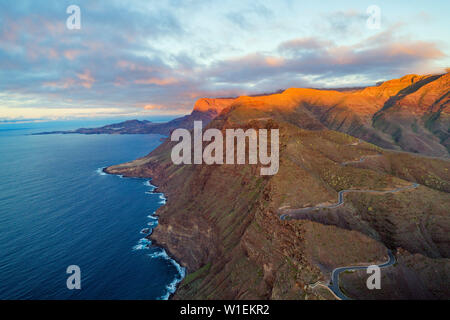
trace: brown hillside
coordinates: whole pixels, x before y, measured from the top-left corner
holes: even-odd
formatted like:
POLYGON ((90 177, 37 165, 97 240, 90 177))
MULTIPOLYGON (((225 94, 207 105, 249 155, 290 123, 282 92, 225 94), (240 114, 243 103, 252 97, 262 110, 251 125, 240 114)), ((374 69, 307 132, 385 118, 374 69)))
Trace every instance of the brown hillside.
MULTIPOLYGON (((327 281, 333 268, 344 265, 379 263, 387 259, 386 248, 394 250, 401 248, 413 254, 419 254, 433 261, 449 258, 450 252, 449 193, 449 174, 450 166, 448 161, 386 151, 370 143, 362 142, 346 134, 326 129, 322 120, 311 110, 323 104, 341 100, 355 94, 361 99, 361 93, 322 92, 310 89, 291 89, 279 94, 261 97, 239 97, 208 125, 223 130, 227 128, 280 128, 280 169, 276 175, 261 177, 257 165, 172 165, 170 154, 173 143, 167 141, 147 156, 130 163, 107 168, 108 173, 151 178, 168 196, 168 204, 157 211, 161 221, 150 238, 165 249, 190 271, 174 297, 180 299, 332 299, 328 291, 309 287, 318 280, 327 281), (323 209, 316 214, 307 214, 297 220, 280 220, 280 211, 335 203, 340 189, 387 190, 409 186, 413 182, 421 183, 421 187, 391 194, 347 194, 344 205, 335 209, 323 209), (368 162, 351 164, 364 156, 373 156, 368 162)), ((447 278, 440 268, 434 275, 435 286, 447 278)), ((352 297, 365 297, 357 288, 352 290, 352 297)), ((413 269, 417 277, 426 277, 421 270, 413 269)), ((411 291, 418 294, 420 287, 411 291)), ((370 97, 362 99, 382 99, 370 97)))

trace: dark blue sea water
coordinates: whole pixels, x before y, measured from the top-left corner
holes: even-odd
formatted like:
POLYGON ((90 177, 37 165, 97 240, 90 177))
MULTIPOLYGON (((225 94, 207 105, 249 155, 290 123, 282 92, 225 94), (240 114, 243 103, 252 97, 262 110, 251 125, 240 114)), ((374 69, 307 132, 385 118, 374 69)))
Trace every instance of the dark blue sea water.
POLYGON ((161 136, 153 135, 27 135, 32 132, 99 126, 105 122, 67 122, 0 124, 0 299, 166 299, 185 271, 160 248, 149 246, 140 230, 157 226, 157 220, 152 215, 156 209, 165 203, 163 195, 155 192, 148 180, 124 178, 102 174, 99 168, 128 161, 145 155, 159 145, 161 136), (67 277, 66 269, 69 265, 78 265, 81 269, 81 290, 68 290, 66 284, 67 277))

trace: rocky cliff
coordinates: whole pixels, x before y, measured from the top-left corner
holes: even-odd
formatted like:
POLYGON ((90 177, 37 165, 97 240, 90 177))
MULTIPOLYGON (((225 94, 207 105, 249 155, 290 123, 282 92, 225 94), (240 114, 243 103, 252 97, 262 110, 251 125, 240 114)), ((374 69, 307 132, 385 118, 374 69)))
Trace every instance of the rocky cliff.
MULTIPOLYGON (((188 274, 179 287, 174 299, 334 299, 333 295, 323 287, 311 286, 318 281, 328 281, 332 270, 339 266, 380 263, 387 260, 387 248, 400 252, 396 270, 407 270, 409 279, 423 279, 404 286, 405 273, 390 271, 387 291, 376 291, 379 297, 422 297, 423 281, 427 281, 427 298, 449 298, 441 283, 447 279, 450 250, 450 161, 390 151, 335 130, 361 126, 370 131, 361 130, 373 138, 377 135, 396 146, 387 133, 377 131, 370 125, 370 115, 390 110, 385 104, 393 94, 407 96, 442 78, 408 76, 389 84, 346 92, 305 89, 291 89, 279 94, 256 97, 240 97, 221 106, 221 113, 207 125, 224 131, 228 128, 278 128, 280 132, 280 169, 275 176, 259 176, 259 165, 173 165, 170 156, 173 143, 168 140, 147 156, 132 162, 106 168, 107 173, 138 177, 150 177, 168 197, 168 204, 157 211, 161 221, 150 238, 164 248, 188 269, 188 274), (280 219, 280 214, 288 210, 336 203, 340 190, 397 190, 403 191, 388 193, 348 193, 343 205, 334 209, 321 208, 318 212, 290 220, 280 219), (326 129, 333 123, 331 115, 343 118, 343 125, 334 130, 326 129), (411 267, 411 261, 417 260, 437 268, 411 267), (404 188, 418 182, 419 188, 404 188)), ((370 298, 355 278, 343 277, 342 287, 354 298, 370 298)), ((444 110, 434 102, 418 118, 444 110)), ((209 110, 209 102, 201 101, 198 108, 209 110)), ((438 98, 428 97, 426 101, 445 100, 438 98)))
POLYGON ((188 115, 174 119, 170 121, 161 123, 156 123, 146 120, 130 120, 97 128, 80 128, 75 130, 65 131, 56 131, 36 133, 36 135, 59 134, 154 134, 169 135, 170 132, 178 128, 193 129, 193 121, 201 121, 206 125, 220 113, 224 109, 230 105, 234 99, 230 98, 216 99, 202 98, 197 101, 192 112, 188 115))
POLYGON ((328 129, 346 133, 374 144, 380 147, 440 157, 449 157, 450 145, 449 87, 450 75, 447 73, 442 75, 408 75, 398 79, 389 80, 372 87, 334 90, 303 89, 293 88, 278 93, 247 97, 214 99, 204 98, 197 101, 191 114, 165 123, 154 123, 147 121, 129 121, 97 128, 79 129, 74 131, 49 133, 116 134, 155 133, 167 135, 176 128, 192 129, 194 120, 201 120, 206 125, 220 113, 243 103, 254 113, 261 112, 267 117, 280 118, 301 128, 311 130, 319 130, 328 129))

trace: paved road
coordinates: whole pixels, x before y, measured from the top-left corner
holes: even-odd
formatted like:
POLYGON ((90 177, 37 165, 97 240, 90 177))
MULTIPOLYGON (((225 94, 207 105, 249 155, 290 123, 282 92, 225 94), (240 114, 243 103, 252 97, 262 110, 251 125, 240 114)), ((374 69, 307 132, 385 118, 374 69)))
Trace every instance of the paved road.
MULTIPOLYGON (((388 149, 384 149, 384 151, 386 154, 391 153, 397 153, 408 154, 410 155, 428 159, 432 159, 445 161, 450 162, 450 158, 445 156, 432 156, 418 153, 400 150, 388 149)), ((364 141, 360 139, 358 139, 358 141, 354 143, 347 145, 354 146, 361 144, 364 141)), ((384 154, 379 154, 382 155, 384 154)))
MULTIPOLYGON (((344 195, 349 192, 366 193, 375 193, 379 194, 394 193, 406 190, 411 189, 417 188, 420 184, 414 183, 412 185, 405 187, 398 188, 391 190, 384 191, 372 190, 365 190, 351 189, 343 190, 339 191, 338 196, 338 202, 334 204, 330 205, 322 205, 311 207, 302 208, 296 209, 284 209, 279 211, 287 211, 288 213, 281 214, 280 217, 281 220, 286 220, 289 216, 292 220, 296 217, 292 215, 298 215, 302 213, 311 211, 316 209, 327 208, 336 208, 344 204, 344 195)), ((371 157, 375 157, 382 156, 382 154, 378 154, 376 155, 370 155, 361 157, 360 160, 343 162, 342 165, 346 165, 350 163, 360 163, 371 157)), ((361 143, 360 138, 357 143, 357 144, 361 143)))
MULTIPOLYGON (((419 184, 414 182, 412 185, 404 187, 396 188, 392 190, 383 191, 375 190, 356 190, 348 189, 339 191, 338 196, 338 202, 331 205, 322 205, 297 209, 283 209, 279 211, 287 211, 289 212, 280 215, 280 220, 285 220, 288 218, 295 219, 299 219, 299 217, 292 216, 322 208, 335 208, 344 204, 344 195, 350 192, 383 194, 400 192, 405 190, 417 188, 419 184)), ((353 266, 349 267, 340 267, 333 270, 331 277, 331 283, 327 286, 319 281, 309 287, 314 288, 317 286, 322 286, 330 289, 335 297, 342 300, 351 300, 343 294, 339 286, 339 277, 340 273, 350 270, 358 270, 367 269, 369 266, 353 266)), ((388 250, 389 261, 377 266, 383 268, 393 265, 396 261, 396 259, 392 252, 388 250)), ((360 163, 371 157, 376 157, 383 156, 383 154, 378 154, 376 155, 372 155, 364 156, 358 160, 343 162, 342 165, 346 165, 352 163, 360 163)), ((450 161, 449 159, 422 155, 408 152, 388 150, 391 152, 405 153, 421 157, 450 161)), ((357 145, 361 143, 361 139, 358 139, 358 142, 350 145, 357 145)))
POLYGON ((404 187, 396 188, 392 190, 381 191, 375 190, 356 190, 352 189, 344 190, 339 191, 338 196, 338 202, 334 204, 330 205, 322 205, 297 209, 284 209, 284 211, 289 211, 279 216, 281 220, 286 220, 288 216, 292 219, 296 219, 295 215, 298 215, 302 213, 311 211, 316 209, 325 208, 336 208, 344 204, 344 195, 351 192, 360 193, 370 193, 383 194, 400 192, 405 190, 417 188, 420 184, 414 183, 412 185, 404 187))
POLYGON ((353 161, 347 161, 340 164, 345 165, 353 163, 361 163, 369 158, 384 156, 381 154, 377 154, 375 155, 370 155, 361 157, 359 160, 353 161))
MULTIPOLYGON (((343 267, 337 268, 332 271, 331 279, 331 283, 328 286, 333 293, 338 297, 343 300, 350 300, 350 298, 344 295, 341 290, 339 286, 339 277, 340 273, 351 270, 361 270, 366 269, 369 267, 367 266, 352 266, 348 267, 343 267)), ((391 250, 388 250, 388 252, 389 260, 386 262, 382 264, 378 265, 378 267, 383 268, 393 265, 396 261, 396 259, 391 250)))

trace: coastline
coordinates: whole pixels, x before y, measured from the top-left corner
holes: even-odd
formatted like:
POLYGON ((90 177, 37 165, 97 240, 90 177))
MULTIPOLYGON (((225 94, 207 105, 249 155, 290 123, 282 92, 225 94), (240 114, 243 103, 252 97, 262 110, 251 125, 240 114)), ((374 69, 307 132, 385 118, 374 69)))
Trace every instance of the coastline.
MULTIPOLYGON (((187 268, 183 266, 181 262, 177 261, 171 253, 168 247, 160 243, 152 237, 153 231, 143 237, 152 242, 148 245, 150 246, 158 248, 163 251, 160 253, 148 255, 152 258, 156 258, 158 256, 168 256, 164 258, 168 260, 173 264, 179 273, 180 279, 176 276, 174 280, 170 283, 166 285, 167 291, 167 299, 160 299, 163 300, 171 300, 174 296, 177 290, 179 285, 183 280, 186 276, 186 272, 187 268), (173 292, 169 288, 175 281, 173 292)), ((97 171, 100 175, 114 175, 123 178, 148 179, 148 186, 153 188, 148 192, 156 194, 159 193, 164 197, 160 199, 165 201, 162 203, 160 202, 161 206, 157 208, 151 216, 155 216, 158 222, 160 215, 158 211, 167 204, 168 199, 168 195, 159 187, 149 181, 154 181, 153 177, 135 176, 112 173, 107 171, 109 167, 98 168, 97 171), (158 190, 159 192, 155 192, 158 190)), ((150 230, 152 230, 158 227, 157 225, 150 230)))

